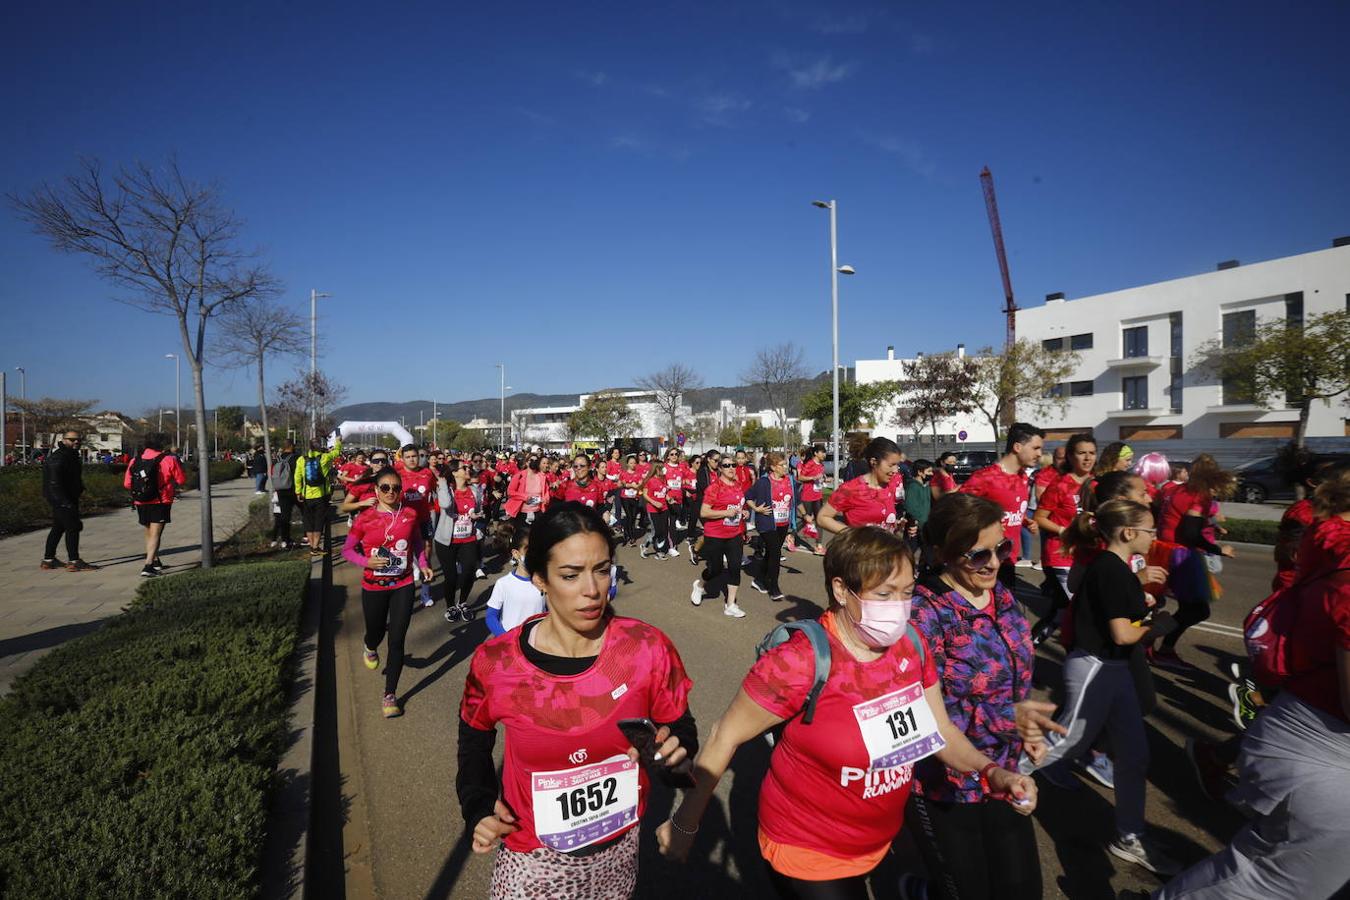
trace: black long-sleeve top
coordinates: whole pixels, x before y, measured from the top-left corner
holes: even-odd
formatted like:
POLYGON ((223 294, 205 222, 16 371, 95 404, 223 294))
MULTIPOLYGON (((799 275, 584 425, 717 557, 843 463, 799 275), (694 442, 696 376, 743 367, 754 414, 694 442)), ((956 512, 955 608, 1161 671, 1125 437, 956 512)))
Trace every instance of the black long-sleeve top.
POLYGON ((82 474, 82 463, 78 454, 75 450, 62 444, 49 454, 43 465, 43 497, 54 506, 77 506, 84 489, 82 474))

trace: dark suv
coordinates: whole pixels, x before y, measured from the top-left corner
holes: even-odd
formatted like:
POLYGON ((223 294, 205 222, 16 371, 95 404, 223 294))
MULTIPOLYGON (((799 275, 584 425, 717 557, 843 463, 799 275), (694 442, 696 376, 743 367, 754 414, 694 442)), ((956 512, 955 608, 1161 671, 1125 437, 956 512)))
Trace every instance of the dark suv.
MULTIPOLYGON (((1258 459, 1239 465, 1234 472, 1237 487, 1234 499, 1239 502, 1250 503, 1261 503, 1271 500, 1292 500, 1295 496, 1293 485, 1287 482, 1277 466, 1277 457, 1271 456, 1258 459)), ((1345 454, 1332 453, 1317 455, 1318 463, 1340 462, 1349 457, 1345 454)))
POLYGON ((998 460, 999 454, 993 451, 956 451, 956 461, 951 471, 955 481, 959 484, 967 480, 973 472, 993 464, 998 460))

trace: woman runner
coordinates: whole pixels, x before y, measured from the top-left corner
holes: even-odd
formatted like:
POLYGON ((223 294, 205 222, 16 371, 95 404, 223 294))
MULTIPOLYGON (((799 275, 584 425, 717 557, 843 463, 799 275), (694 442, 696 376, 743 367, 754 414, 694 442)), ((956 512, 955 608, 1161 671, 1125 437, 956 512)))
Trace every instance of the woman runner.
MULTIPOLYGON (((670 520, 668 485, 665 476, 665 464, 660 461, 654 461, 648 477, 644 480, 641 493, 652 524, 652 534, 650 538, 651 549, 657 559, 667 558, 667 550, 675 551, 669 544, 670 520)), ((644 544, 640 551, 640 556, 645 559, 649 555, 648 546, 644 544)), ((678 555, 676 551, 668 553, 671 557, 678 555)))
POLYGON ((645 718, 655 723, 653 770, 666 774, 696 748, 696 728, 686 702, 691 685, 675 647, 663 633, 644 622, 614 615, 607 602, 614 538, 598 511, 565 502, 538 517, 530 532, 525 566, 547 601, 547 612, 481 645, 473 655, 460 709, 457 796, 477 854, 498 848, 489 896, 498 900, 559 894, 580 900, 618 900, 632 896, 638 869, 638 826, 650 792, 649 771, 618 726, 621 720, 645 718), (499 724, 506 735, 500 790, 492 753, 499 724))
POLYGON ((445 619, 452 622, 467 616, 467 603, 481 558, 478 536, 478 522, 483 517, 481 495, 472 481, 472 473, 466 463, 456 460, 446 464, 449 482, 444 478, 438 478, 437 497, 441 511, 434 536, 434 546, 445 581, 445 619))
POLYGON ((892 531, 896 525, 895 497, 890 483, 896 476, 900 458, 899 447, 889 439, 879 436, 868 443, 862 454, 868 466, 868 472, 843 483, 823 505, 815 517, 819 530, 837 534, 848 528, 866 525, 878 525, 892 531))
POLYGON ((362 605, 365 623, 364 662, 368 669, 376 670, 380 662, 378 647, 387 634, 389 648, 381 710, 387 719, 402 714, 396 693, 404 661, 404 644, 414 602, 413 564, 417 566, 425 580, 430 580, 431 572, 427 563, 420 516, 417 511, 403 502, 403 487, 399 474, 393 468, 385 468, 376 475, 376 504, 358 514, 347 535, 342 554, 352 565, 362 568, 362 605))
POLYGON ((719 480, 708 484, 703 494, 700 513, 704 529, 704 536, 701 554, 707 564, 700 577, 694 581, 690 597, 692 605, 699 606, 706 595, 717 596, 726 591, 724 615, 742 619, 746 613, 735 603, 741 576, 741 566, 745 527, 743 517, 745 501, 744 494, 736 479, 736 465, 731 458, 722 458, 718 463, 719 480))
POLYGON ((747 503, 755 512, 755 527, 759 533, 763 555, 759 577, 751 579, 751 587, 760 592, 769 594, 772 601, 781 602, 786 598, 778 584, 784 543, 790 532, 790 515, 793 498, 792 484, 788 476, 788 464, 783 452, 772 451, 767 454, 768 471, 757 480, 746 497, 747 503))
POLYGON ((824 547, 819 541, 819 532, 815 524, 816 518, 823 503, 823 493, 821 489, 824 478, 824 459, 826 452, 825 447, 803 448, 802 454, 803 462, 799 465, 797 479, 801 483, 800 494, 800 504, 803 514, 799 521, 800 526, 797 538, 799 544, 819 555, 824 555, 824 547), (817 541, 812 545, 811 540, 817 541))

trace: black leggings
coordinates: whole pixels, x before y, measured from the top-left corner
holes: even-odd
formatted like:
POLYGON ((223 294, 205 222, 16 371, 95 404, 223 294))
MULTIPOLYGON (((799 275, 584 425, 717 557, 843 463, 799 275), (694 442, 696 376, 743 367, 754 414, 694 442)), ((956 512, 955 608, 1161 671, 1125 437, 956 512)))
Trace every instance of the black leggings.
POLYGON ((776 528, 770 532, 760 534, 760 540, 763 553, 761 568, 761 579, 759 583, 772 595, 780 595, 779 579, 782 555, 782 548, 788 533, 788 528, 785 526, 776 528))
POLYGON ((658 554, 666 552, 671 546, 669 539, 671 527, 670 513, 668 509, 649 511, 652 524, 652 542, 653 550, 658 554))
POLYGON ((404 663, 404 646, 412 612, 416 588, 410 583, 392 590, 362 590, 362 604, 365 622, 365 647, 369 650, 377 650, 381 641, 387 636, 388 643, 385 673, 385 693, 395 693, 404 663))
POLYGON ((692 544, 701 531, 699 515, 701 500, 690 490, 685 494, 683 515, 686 526, 686 536, 692 544))
POLYGON ((739 586, 741 578, 741 569, 743 538, 739 535, 729 538, 705 537, 701 555, 707 565, 701 575, 704 586, 704 594, 711 596, 720 595, 729 586, 739 586))
POLYGON ((439 542, 434 542, 436 556, 440 563, 446 586, 445 598, 447 609, 454 604, 454 596, 457 588, 460 605, 467 602, 480 561, 478 540, 447 545, 439 542))
POLYGON ((639 533, 637 527, 639 502, 638 498, 621 498, 623 528, 626 541, 631 542, 635 541, 639 533))
POLYGON ((805 510, 805 514, 797 518, 794 534, 799 543, 814 551, 814 547, 810 542, 801 532, 808 522, 813 523, 823 504, 822 500, 800 501, 801 507, 805 510))
POLYGON ((1038 900, 1042 895, 1042 882, 1037 844, 1032 819, 1019 814, 1005 801, 993 800, 976 803, 937 802, 911 794, 904 822, 910 825, 930 876, 927 895, 934 900, 1038 900))
POLYGON ((273 541, 284 541, 290 544, 293 513, 296 503, 296 495, 294 490, 277 490, 279 512, 274 514, 274 525, 272 535, 273 541))
POLYGON ((1173 614, 1173 618, 1179 627, 1162 639, 1162 646, 1167 649, 1174 650, 1182 634, 1192 626, 1208 619, 1211 612, 1209 603, 1203 601, 1179 603, 1177 611, 1173 614))
POLYGON ((860 875, 842 879, 819 881, 798 879, 787 876, 775 870, 765 860, 765 867, 770 881, 777 895, 785 900, 868 900, 867 875, 860 875))

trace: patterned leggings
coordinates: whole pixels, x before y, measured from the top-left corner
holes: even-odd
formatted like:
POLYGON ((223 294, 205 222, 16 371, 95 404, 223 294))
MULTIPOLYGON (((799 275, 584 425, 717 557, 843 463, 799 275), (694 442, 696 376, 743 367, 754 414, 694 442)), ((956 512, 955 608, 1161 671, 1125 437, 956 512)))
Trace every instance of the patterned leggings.
POLYGON ((576 856, 541 847, 528 852, 513 851, 501 844, 494 866, 489 897, 493 900, 629 900, 635 888, 638 869, 639 826, 631 828, 611 846, 590 855, 576 856))

